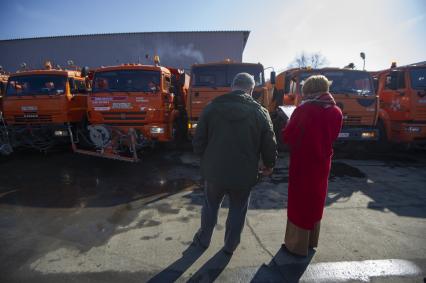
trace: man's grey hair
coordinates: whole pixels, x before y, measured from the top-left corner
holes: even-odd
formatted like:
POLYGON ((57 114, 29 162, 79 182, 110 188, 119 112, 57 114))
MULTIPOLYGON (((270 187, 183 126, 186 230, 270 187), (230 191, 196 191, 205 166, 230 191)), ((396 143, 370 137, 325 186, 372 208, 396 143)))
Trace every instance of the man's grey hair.
POLYGON ((232 84, 232 90, 239 90, 244 91, 249 94, 251 95, 251 91, 252 91, 255 85, 254 77, 248 73, 242 72, 244 73, 238 73, 234 78, 232 84))

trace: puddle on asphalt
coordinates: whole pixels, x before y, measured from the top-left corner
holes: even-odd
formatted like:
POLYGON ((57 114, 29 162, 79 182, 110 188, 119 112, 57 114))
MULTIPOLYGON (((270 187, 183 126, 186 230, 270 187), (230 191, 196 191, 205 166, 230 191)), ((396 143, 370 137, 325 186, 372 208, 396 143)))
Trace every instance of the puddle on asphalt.
MULTIPOLYGON (((330 179, 333 180, 337 177, 347 177, 362 178, 366 178, 365 174, 357 168, 342 162, 332 162, 330 174, 330 179)), ((264 182, 271 183, 275 185, 283 183, 288 183, 289 175, 288 168, 275 168, 272 176, 268 177, 262 177, 261 181, 264 182)))
POLYGON ((365 160, 378 161, 383 162, 387 166, 394 167, 398 167, 403 166, 407 164, 419 164, 419 156, 424 156, 424 151, 400 151, 394 150, 387 153, 381 153, 365 151, 340 151, 336 150, 334 156, 336 158, 341 159, 360 160, 367 161, 365 160))
MULTIPOLYGON (((155 155, 149 160, 136 164, 122 162, 76 155, 72 154, 40 155, 34 155, 20 156, 5 163, 0 163, 0 191, 0 204, 5 204, 40 207, 83 207, 112 206, 125 203, 159 194, 168 195, 187 189, 197 183, 192 177, 198 176, 198 170, 185 168, 182 173, 169 179, 169 170, 178 171, 180 164, 174 164, 155 155)), ((112 222, 121 218, 120 213, 124 213, 125 209, 112 216, 112 222)))
MULTIPOLYGON (((54 187, 35 184, 23 187, 7 194, 0 198, 0 204, 3 203, 14 205, 41 207, 62 207, 66 208, 75 207, 92 207, 113 206, 160 194, 173 194, 182 191, 195 184, 194 181, 187 179, 179 179, 175 180, 169 180, 156 184, 152 182, 142 182, 136 187, 120 187, 116 188, 108 186, 99 186, 95 188, 88 186, 84 187, 60 184, 54 187)), ((121 214, 125 213, 125 209, 118 211, 112 217, 111 222, 117 222, 113 219, 121 220, 121 214)))

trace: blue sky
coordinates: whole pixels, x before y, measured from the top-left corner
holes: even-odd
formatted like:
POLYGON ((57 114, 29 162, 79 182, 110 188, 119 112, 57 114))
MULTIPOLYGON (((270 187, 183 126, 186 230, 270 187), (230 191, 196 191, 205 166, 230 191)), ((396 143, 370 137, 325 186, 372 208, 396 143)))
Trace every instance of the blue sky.
POLYGON ((32 1, 17 0, 13 1, 3 1, 0 13, 0 39, 77 34, 150 31, 221 30, 250 30, 251 32, 244 54, 244 60, 250 62, 260 62, 267 66, 273 66, 278 70, 286 68, 296 55, 302 51, 311 52, 320 52, 328 59, 330 66, 343 66, 352 61, 361 68, 362 60, 358 57, 361 50, 367 54, 366 67, 372 70, 387 68, 394 59, 401 65, 426 60, 426 0, 420 0, 328 0, 320 1, 302 0, 298 1, 288 0, 256 1, 252 0, 183 1, 150 1, 146 0, 132 1, 86 1, 78 0, 70 1, 46 0, 32 1))

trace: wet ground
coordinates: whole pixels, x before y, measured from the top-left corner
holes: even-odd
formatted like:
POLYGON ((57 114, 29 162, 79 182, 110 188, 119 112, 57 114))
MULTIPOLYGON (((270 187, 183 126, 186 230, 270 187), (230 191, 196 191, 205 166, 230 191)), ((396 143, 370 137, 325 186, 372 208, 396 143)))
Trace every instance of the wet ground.
POLYGON ((159 151, 150 151, 143 158, 147 160, 136 165, 131 163, 96 158, 64 152, 60 152, 45 154, 31 152, 21 153, 0 161, 0 169, 2 173, 0 177, 0 203, 6 204, 49 208, 100 207, 113 206, 124 203, 128 203, 140 199, 145 199, 156 196, 170 195, 197 184, 197 168, 190 165, 182 165, 179 160, 179 153, 172 153, 165 156, 159 151))
MULTIPOLYGON (((150 279, 154 282, 184 281, 207 282, 217 278, 218 282, 294 282, 296 278, 306 282, 333 281, 326 274, 334 274, 336 282, 364 282, 370 280, 377 282, 415 282, 424 276, 426 259, 426 154, 421 151, 397 151, 385 154, 337 152, 332 167, 320 248, 308 260, 301 263, 282 255, 279 250, 284 231, 288 175, 288 155, 282 152, 273 175, 260 181, 253 191, 246 226, 240 247, 232 259, 221 258, 222 254, 216 252, 222 245, 226 210, 222 210, 212 245, 216 250, 199 254, 188 247, 199 224, 200 211, 203 200, 198 158, 188 150, 153 150, 145 153, 141 162, 137 164, 101 159, 60 151, 47 154, 24 152, 0 160, 0 282, 118 282, 122 281, 143 282, 150 279), (395 260, 401 268, 400 272, 389 272, 395 269, 395 260), (381 273, 371 272, 371 266, 381 269, 381 273), (349 275, 341 270, 348 268, 349 275), (356 270, 364 270, 361 276, 356 270)), ((227 208, 226 200, 221 207, 227 208)))

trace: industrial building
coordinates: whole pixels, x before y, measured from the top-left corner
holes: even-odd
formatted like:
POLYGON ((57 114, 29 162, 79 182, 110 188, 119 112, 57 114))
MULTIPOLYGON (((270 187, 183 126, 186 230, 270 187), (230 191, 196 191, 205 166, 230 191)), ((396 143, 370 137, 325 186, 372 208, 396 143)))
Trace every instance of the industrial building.
POLYGON ((31 38, 0 40, 0 64, 6 71, 13 72, 20 68, 21 63, 25 62, 29 68, 40 68, 45 60, 50 60, 56 65, 65 66, 70 59, 75 65, 82 66, 96 67, 128 63, 138 63, 151 64, 154 55, 160 55, 161 65, 184 68, 188 69, 193 64, 220 61, 228 58, 237 62, 242 62, 243 52, 249 36, 250 31, 197 31, 193 32, 147 32, 77 35, 31 38))

